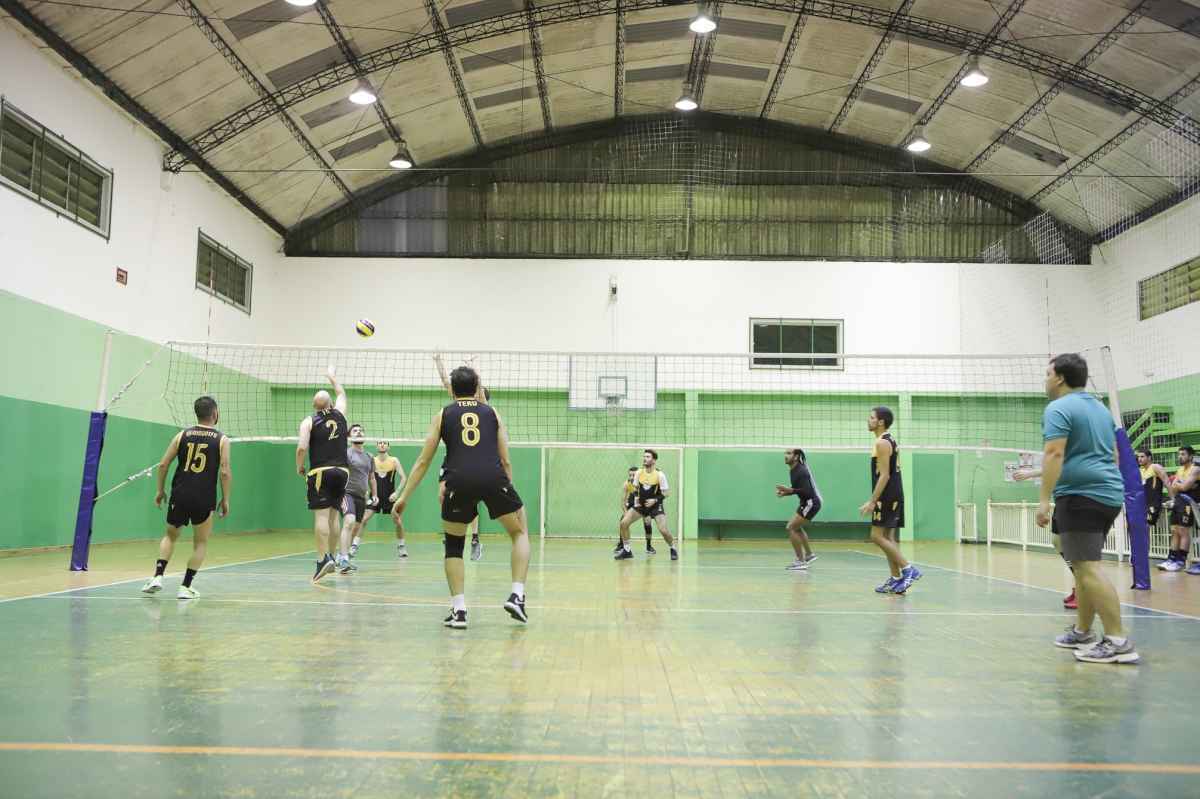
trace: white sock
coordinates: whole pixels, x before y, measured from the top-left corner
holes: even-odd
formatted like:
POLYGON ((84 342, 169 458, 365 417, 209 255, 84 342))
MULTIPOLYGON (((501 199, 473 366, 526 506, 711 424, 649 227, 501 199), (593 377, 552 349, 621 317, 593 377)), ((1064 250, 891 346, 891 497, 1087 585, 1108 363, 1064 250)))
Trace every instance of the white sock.
POLYGON ((452 602, 453 610, 458 611, 466 611, 465 594, 460 594, 452 596, 452 602))
POLYGON ((352 545, 356 547, 360 545, 361 543, 361 538, 357 536, 355 536, 352 541, 352 545))
POLYGON ((404 548, 405 546, 405 541, 403 540, 398 540, 396 543, 397 548, 404 548))
POLYGON ((515 580, 512 584, 512 593, 515 594, 519 598, 524 598, 524 582, 515 582, 515 580))
POLYGON ((1127 641, 1127 639, 1123 637, 1107 636, 1112 643, 1119 647, 1124 646, 1127 641))

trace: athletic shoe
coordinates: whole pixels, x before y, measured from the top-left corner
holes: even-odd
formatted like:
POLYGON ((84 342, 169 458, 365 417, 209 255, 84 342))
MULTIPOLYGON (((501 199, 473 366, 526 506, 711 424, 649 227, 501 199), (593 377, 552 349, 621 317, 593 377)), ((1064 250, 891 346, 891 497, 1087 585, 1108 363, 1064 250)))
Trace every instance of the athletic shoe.
POLYGON ((355 558, 358 550, 358 544, 352 544, 349 551, 349 556, 351 559, 355 558))
POLYGON ((646 550, 647 555, 653 555, 657 554, 656 550, 654 549, 652 545, 648 544, 647 543, 646 550))
POLYGON ((322 578, 333 572, 336 567, 336 564, 333 558, 326 554, 321 560, 317 562, 315 573, 312 582, 316 583, 322 578))
POLYGON ((405 545, 401 545, 397 547, 397 558, 402 559, 408 558, 407 550, 405 545))
POLYGON ((883 594, 890 593, 894 593, 895 585, 901 580, 898 578, 889 576, 889 577, 886 581, 875 588, 875 592, 883 594))
POLYGON ((1170 572, 1178 572, 1184 570, 1184 564, 1179 561, 1167 561, 1164 567, 1164 570, 1170 572))
POLYGON ((1075 592, 1073 590, 1070 595, 1064 598, 1063 601, 1064 608, 1070 610, 1074 610, 1078 609, 1078 604, 1075 592))
POLYGON ((1066 632, 1056 637, 1054 642, 1056 646, 1072 649, 1086 649, 1098 644, 1100 640, 1093 631, 1082 633, 1077 630, 1074 623, 1067 628, 1066 632))
POLYGON ((1200 575, 1200 560, 1196 560, 1186 569, 1186 573, 1190 575, 1200 575))
POLYGON ((914 579, 911 575, 907 574, 907 570, 902 570, 902 575, 893 582, 892 593, 900 595, 905 594, 908 589, 912 586, 914 579))
POLYGON ((1161 562, 1157 564, 1157 568, 1164 571, 1168 570, 1168 564, 1172 563, 1172 560, 1168 559, 1161 562))
POLYGON ((444 621, 444 626, 455 629, 467 629, 467 610, 456 611, 452 609, 444 621))
POLYGON ((623 548, 623 543, 618 538, 618 540, 613 550, 614 554, 619 552, 623 548))
POLYGON ((156 575, 149 580, 142 588, 141 591, 146 594, 153 594, 162 590, 162 576, 156 575))
POLYGON ((817 559, 819 555, 812 553, 804 559, 806 563, 811 563, 817 559))
POLYGON ((336 559, 336 567, 340 574, 349 574, 351 570, 351 566, 348 558, 343 556, 336 559))
POLYGON ((186 600, 198 598, 199 594, 195 589, 189 586, 185 586, 181 585, 178 590, 177 595, 177 599, 186 600))
POLYGON ((1134 648, 1131 640, 1127 639, 1123 645, 1118 646, 1110 638, 1106 637, 1088 649, 1077 649, 1074 654, 1076 659, 1082 662, 1099 663, 1137 663, 1141 658, 1134 648))
POLYGON ((616 560, 633 559, 634 557, 632 550, 623 548, 614 555, 614 559, 616 560))
POLYGON ((791 563, 787 568, 787 570, 797 571, 808 570, 808 561, 803 560, 798 558, 791 563))
POLYGON ((518 597, 515 593, 511 593, 507 600, 504 604, 504 608, 512 618, 523 623, 527 623, 528 619, 525 610, 525 602, 524 597, 518 597))
POLYGON ((910 585, 921 579, 923 574, 915 565, 911 564, 902 570, 902 576, 908 579, 910 585))
POLYGON ((670 558, 673 562, 678 560, 678 552, 674 547, 670 547, 670 558))
POLYGON ((478 561, 482 558, 483 548, 480 539, 476 536, 472 537, 470 559, 473 561, 478 561))

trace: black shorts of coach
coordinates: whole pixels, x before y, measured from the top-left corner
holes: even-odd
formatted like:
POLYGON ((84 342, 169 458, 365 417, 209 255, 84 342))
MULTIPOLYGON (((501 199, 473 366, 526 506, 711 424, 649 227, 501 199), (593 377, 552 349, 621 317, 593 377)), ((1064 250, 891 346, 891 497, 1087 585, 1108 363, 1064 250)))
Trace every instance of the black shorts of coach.
POLYGON ((905 524, 905 516, 904 501, 902 497, 898 499, 885 499, 877 501, 872 516, 872 526, 887 529, 902 529, 905 524))
POLYGON ((1194 512, 1191 504, 1187 499, 1177 496, 1174 500, 1173 506, 1171 509, 1169 522, 1171 526, 1191 527, 1194 523, 1194 512))
POLYGON ((341 508, 342 503, 348 479, 348 469, 344 467, 320 467, 309 472, 307 477, 308 495, 308 508, 316 510, 328 508, 341 508))
POLYGON ((1105 540, 1120 511, 1120 506, 1109 506, 1083 495, 1066 495, 1056 498, 1052 523, 1052 533, 1060 536, 1062 558, 1069 562, 1101 560, 1105 540))
POLYGON ((177 496, 172 495, 169 501, 166 520, 168 525, 175 528, 180 528, 190 525, 195 526, 204 523, 212 514, 214 507, 211 501, 204 502, 196 500, 185 495, 177 496))
POLYGON ((511 482, 506 478, 501 480, 475 484, 459 481, 451 477, 447 482, 442 504, 442 521, 460 524, 468 524, 478 517, 478 503, 483 502, 487 509, 491 519, 517 512, 523 507, 523 503, 511 482))
POLYGON ((796 513, 803 518, 809 521, 813 520, 820 511, 822 506, 820 499, 815 497, 807 497, 800 500, 796 513))
POLYGON ((346 493, 344 496, 341 507, 341 512, 345 515, 349 515, 353 514, 357 522, 362 522, 368 505, 365 497, 346 493))

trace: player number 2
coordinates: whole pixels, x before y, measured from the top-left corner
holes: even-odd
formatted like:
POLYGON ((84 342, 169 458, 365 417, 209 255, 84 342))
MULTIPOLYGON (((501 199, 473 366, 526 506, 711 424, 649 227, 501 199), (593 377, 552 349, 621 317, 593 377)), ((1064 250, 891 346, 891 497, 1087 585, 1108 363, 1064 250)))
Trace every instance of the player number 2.
POLYGON ((186 470, 199 474, 204 472, 207 464, 207 456, 205 452, 208 446, 208 443, 196 444, 189 441, 185 467, 186 470))
POLYGON ((463 427, 461 435, 464 444, 473 447, 479 443, 481 436, 481 432, 479 426, 479 416, 474 413, 464 413, 461 418, 462 426, 463 427))
POLYGON ((338 425, 337 420, 326 420, 325 425, 329 430, 328 438, 332 440, 337 437, 338 431, 338 425))

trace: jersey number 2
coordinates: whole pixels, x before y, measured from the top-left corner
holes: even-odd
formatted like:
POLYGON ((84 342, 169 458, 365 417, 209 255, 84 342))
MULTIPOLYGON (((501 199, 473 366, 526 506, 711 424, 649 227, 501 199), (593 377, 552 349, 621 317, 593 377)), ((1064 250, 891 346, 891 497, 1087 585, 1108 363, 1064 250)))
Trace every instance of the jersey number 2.
POLYGON ((464 413, 461 418, 462 430, 461 435, 463 443, 467 446, 473 447, 477 445, 481 438, 481 432, 479 426, 479 416, 474 413, 464 413))
POLYGON ((336 420, 329 419, 325 422, 325 426, 330 430, 328 436, 331 441, 337 437, 338 431, 338 424, 336 420))
POLYGON ((207 463, 207 456, 205 452, 208 446, 208 443, 196 444, 189 441, 185 467, 186 470, 199 474, 205 471, 207 463))

